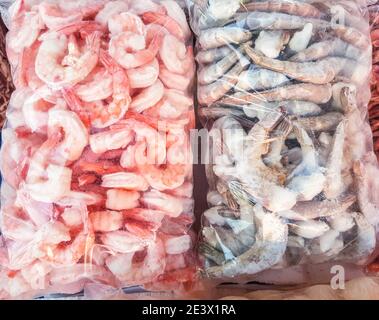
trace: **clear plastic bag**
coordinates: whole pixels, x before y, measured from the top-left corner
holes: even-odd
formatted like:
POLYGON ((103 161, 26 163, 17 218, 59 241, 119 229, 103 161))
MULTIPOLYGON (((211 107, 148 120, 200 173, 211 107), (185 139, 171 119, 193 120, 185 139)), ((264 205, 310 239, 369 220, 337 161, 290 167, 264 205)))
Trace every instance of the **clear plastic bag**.
POLYGON ((378 189, 379 185, 377 160, 373 152, 372 136, 367 119, 367 106, 370 95, 371 48, 366 1, 266 1, 210 0, 206 1, 188 1, 192 28, 197 36, 198 87, 199 115, 210 136, 206 170, 209 184, 208 201, 210 209, 203 213, 200 249, 202 255, 204 276, 220 281, 255 281, 284 284, 288 283, 328 281, 332 264, 345 264, 349 268, 367 263, 375 249, 379 211, 378 189))
POLYGON ((174 0, 158 1, 145 0, 121 1, 89 0, 35 1, 14 1, 10 9, 11 24, 7 40, 7 49, 16 88, 9 105, 1 155, 2 188, 1 192, 0 279, 0 298, 21 298, 52 294, 72 294, 82 291, 89 282, 117 288, 140 286, 150 290, 180 290, 189 287, 194 278, 193 236, 190 230, 193 220, 192 167, 189 131, 194 125, 192 88, 195 67, 189 29, 184 11, 174 0))

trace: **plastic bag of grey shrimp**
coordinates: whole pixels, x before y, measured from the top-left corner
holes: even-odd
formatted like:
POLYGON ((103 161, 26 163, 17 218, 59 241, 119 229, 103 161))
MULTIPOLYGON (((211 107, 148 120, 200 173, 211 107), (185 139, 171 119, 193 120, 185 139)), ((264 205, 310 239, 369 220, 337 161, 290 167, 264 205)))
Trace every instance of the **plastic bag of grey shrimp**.
POLYGON ((7 36, 7 51, 16 88, 9 105, 0 159, 2 177, 0 227, 0 298, 27 298, 52 294, 73 294, 82 291, 90 283, 104 289, 140 286, 147 290, 172 290, 176 292, 190 287, 195 275, 191 227, 193 221, 192 174, 191 150, 189 146, 189 132, 194 122, 192 87, 195 66, 189 29, 184 11, 175 1, 136 0, 132 1, 82 0, 17 0, 10 7, 10 30, 7 36), (173 48, 182 54, 172 55, 173 48))
POLYGON ((329 281, 332 275, 330 267, 336 264, 345 264, 348 277, 363 273, 359 266, 370 260, 376 246, 377 227, 379 219, 379 186, 377 161, 373 152, 372 135, 366 117, 370 91, 371 50, 366 2, 360 1, 308 1, 282 0, 274 1, 201 0, 188 2, 192 28, 197 36, 198 87, 199 115, 208 133, 208 154, 204 158, 209 188, 207 199, 210 208, 203 214, 200 246, 204 275, 209 278, 218 280, 249 281, 277 284, 329 281))

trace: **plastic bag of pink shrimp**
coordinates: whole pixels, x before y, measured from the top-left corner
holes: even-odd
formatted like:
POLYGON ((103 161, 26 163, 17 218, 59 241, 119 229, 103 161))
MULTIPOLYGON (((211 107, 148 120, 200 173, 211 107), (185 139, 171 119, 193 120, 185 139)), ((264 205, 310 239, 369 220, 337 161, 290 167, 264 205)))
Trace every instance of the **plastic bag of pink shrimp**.
POLYGON ((11 21, 7 42, 7 49, 16 88, 9 106, 1 153, 1 170, 3 181, 1 193, 0 236, 0 298, 25 298, 55 294, 72 294, 80 292, 88 283, 106 287, 123 288, 139 286, 149 290, 187 290, 194 280, 193 236, 190 229, 193 221, 192 174, 192 155, 189 143, 189 131, 194 125, 192 87, 195 67, 190 33, 185 13, 175 1, 135 0, 129 1, 83 0, 16 0, 9 10, 11 21))
POLYGON ((370 94, 371 46, 366 1, 314 0, 310 1, 284 0, 267 1, 211 0, 197 1, 187 0, 192 28, 197 37, 195 58, 198 63, 198 94, 200 119, 209 132, 206 171, 209 184, 208 201, 209 209, 203 213, 200 249, 204 276, 219 283, 225 281, 282 284, 329 282, 333 275, 332 266, 343 265, 348 278, 363 272, 360 266, 370 261, 375 250, 379 217, 379 197, 378 166, 373 150, 372 135, 367 120, 367 106, 370 94))

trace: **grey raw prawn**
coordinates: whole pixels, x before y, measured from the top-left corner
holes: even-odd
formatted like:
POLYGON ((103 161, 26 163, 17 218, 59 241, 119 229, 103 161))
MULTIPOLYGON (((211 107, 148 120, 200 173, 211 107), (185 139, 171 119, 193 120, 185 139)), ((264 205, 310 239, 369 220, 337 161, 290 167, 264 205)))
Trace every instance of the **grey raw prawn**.
POLYGON ((310 46, 302 51, 292 56, 288 61, 297 62, 307 62, 321 59, 325 58, 329 56, 335 56, 344 57, 355 60, 358 60, 364 57, 363 56, 364 52, 352 45, 337 38, 330 40, 326 40, 315 43, 310 46))
POLYGON ((248 44, 243 46, 247 54, 252 60, 257 65, 270 70, 282 73, 291 78, 305 82, 317 84, 326 84, 331 82, 342 70, 342 69, 353 61, 340 57, 330 57, 314 62, 305 62, 301 63, 288 61, 283 61, 266 57, 250 47, 248 44))
POLYGON ((306 3, 297 2, 291 1, 281 1, 275 0, 273 1, 264 1, 260 2, 256 1, 248 3, 242 6, 240 10, 242 12, 246 10, 251 11, 276 12, 284 13, 289 14, 296 16, 301 16, 305 17, 318 18, 322 17, 323 15, 316 7, 310 4, 306 3))
POLYGON ((284 75, 280 73, 265 69, 252 67, 247 70, 242 72, 239 77, 239 80, 235 87, 235 90, 240 91, 253 91, 266 90, 278 87, 288 83, 290 80, 284 75))
POLYGON ((275 212, 289 210, 295 205, 297 201, 298 193, 291 190, 283 186, 284 177, 282 172, 269 167, 263 162, 262 155, 267 153, 267 142, 269 138, 269 134, 279 123, 281 117, 280 113, 268 113, 265 118, 251 129, 246 139, 246 145, 244 149, 243 161, 238 161, 236 167, 230 169, 223 167, 219 169, 219 174, 229 175, 233 177, 228 184, 231 193, 237 199, 252 203, 258 203, 270 211, 275 212))
POLYGON ((202 49, 211 49, 224 46, 227 44, 237 44, 245 42, 251 39, 252 33, 239 27, 224 27, 226 28, 220 27, 222 28, 217 28, 209 29, 202 31, 198 39, 198 43, 202 49))
POLYGON ((323 173, 323 168, 319 166, 318 155, 312 140, 304 129, 298 125, 294 125, 294 129, 296 137, 301 147, 303 157, 302 161, 287 178, 288 182, 288 188, 299 194, 298 199, 302 201, 310 201, 323 190, 326 179, 323 173))
POLYGON ((283 101, 277 102, 262 102, 258 104, 255 104, 244 106, 243 111, 247 116, 252 118, 256 117, 261 120, 268 112, 276 112, 281 111, 290 116, 297 116, 301 117, 312 116, 320 115, 323 111, 320 106, 314 103, 305 101, 287 100, 283 101))
POLYGON ((308 19, 303 17, 281 13, 276 12, 272 13, 262 12, 250 12, 246 19, 246 24, 250 30, 295 30, 302 29, 307 23, 311 23, 320 27, 328 28, 330 24, 326 21, 315 19, 308 19))
POLYGON ((352 262, 358 264, 363 265, 367 262, 367 258, 371 255, 375 248, 376 244, 376 232, 374 226, 367 220, 365 216, 359 213, 354 213, 353 215, 356 225, 356 234, 351 241, 345 245, 345 249, 339 254, 337 260, 342 260, 348 262, 352 262))
POLYGON ((236 64, 239 59, 241 59, 241 54, 235 50, 231 52, 219 61, 213 64, 208 65, 202 68, 198 73, 198 81, 200 85, 204 85, 209 84, 215 81, 221 77, 232 67, 236 64))
POLYGON ((338 126, 340 122, 344 120, 344 114, 337 112, 331 112, 317 116, 305 117, 293 119, 293 122, 306 129, 307 130, 315 132, 319 132, 332 131, 338 126))
POLYGON ((220 60, 230 54, 234 49, 230 46, 222 46, 224 47, 219 47, 207 50, 201 51, 196 55, 196 59, 199 64, 206 64, 213 63, 219 60, 220 60))
POLYGON ((357 201, 357 196, 350 194, 344 194, 339 197, 335 199, 330 200, 326 199, 321 201, 317 199, 312 201, 298 202, 291 210, 282 212, 277 213, 284 218, 292 220, 308 220, 327 217, 334 217, 338 216, 343 213, 349 208, 357 201))
POLYGON ((297 84, 280 87, 270 90, 255 93, 243 92, 237 92, 220 100, 219 104, 242 106, 253 103, 258 105, 263 102, 279 102, 285 100, 292 100, 312 102, 316 104, 323 104, 328 102, 332 96, 332 88, 330 84, 320 85, 305 83, 297 84))
POLYGON ((210 267, 206 269, 206 274, 211 277, 220 278, 232 278, 241 274, 255 274, 271 267, 278 263, 281 259, 285 252, 288 236, 288 227, 276 214, 265 212, 262 207, 256 206, 255 211, 256 222, 258 230, 254 244, 245 252, 239 256, 219 266, 210 267))
POLYGON ((207 85, 200 86, 198 89, 198 97, 200 104, 208 105, 220 99, 229 91, 234 87, 237 82, 239 78, 239 74, 243 71, 244 67, 241 63, 241 60, 235 64, 233 68, 228 71, 223 77, 212 83, 207 85))

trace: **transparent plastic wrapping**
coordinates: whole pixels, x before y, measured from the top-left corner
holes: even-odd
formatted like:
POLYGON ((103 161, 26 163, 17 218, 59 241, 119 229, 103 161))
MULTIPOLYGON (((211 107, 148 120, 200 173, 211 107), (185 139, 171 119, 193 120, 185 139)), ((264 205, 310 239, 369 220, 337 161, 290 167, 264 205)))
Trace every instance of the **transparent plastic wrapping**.
POLYGON ((197 36, 198 88, 199 114, 203 124, 209 131, 209 144, 206 171, 209 184, 208 201, 210 209, 203 213, 200 248, 204 276, 217 281, 288 283, 320 279, 326 273, 330 278, 332 264, 362 265, 369 261, 376 245, 377 226, 379 221, 378 168, 373 149, 372 136, 367 119, 367 107, 370 95, 371 47, 366 1, 271 1, 207 0, 201 1, 188 1, 192 28, 197 36))
POLYGON ((76 0, 32 1, 15 1, 10 8, 11 25, 7 38, 7 51, 16 87, 8 109, 1 153, 1 169, 3 180, 1 193, 0 278, 0 298, 22 298, 53 294, 71 294, 79 292, 89 284, 98 284, 97 288, 120 288, 138 286, 150 290, 187 290, 194 278, 193 235, 190 228, 193 221, 192 174, 192 158, 188 133, 194 125, 193 96, 193 81, 195 69, 190 31, 184 11, 175 1, 134 0, 130 1, 76 0))

